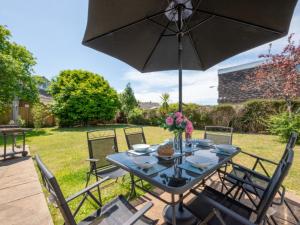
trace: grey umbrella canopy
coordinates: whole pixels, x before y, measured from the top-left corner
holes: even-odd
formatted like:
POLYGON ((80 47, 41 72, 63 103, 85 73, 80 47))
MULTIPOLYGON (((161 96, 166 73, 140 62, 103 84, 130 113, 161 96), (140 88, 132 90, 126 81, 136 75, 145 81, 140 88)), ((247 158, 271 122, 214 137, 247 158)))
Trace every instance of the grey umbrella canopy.
POLYGON ((178 35, 182 34, 182 68, 188 70, 204 70, 234 55, 262 44, 282 37, 287 34, 293 11, 297 1, 291 0, 192 0, 89 0, 89 8, 88 21, 83 44, 121 60, 142 72, 147 72, 178 69, 178 35), (181 6, 182 27, 178 27, 178 6, 181 6))

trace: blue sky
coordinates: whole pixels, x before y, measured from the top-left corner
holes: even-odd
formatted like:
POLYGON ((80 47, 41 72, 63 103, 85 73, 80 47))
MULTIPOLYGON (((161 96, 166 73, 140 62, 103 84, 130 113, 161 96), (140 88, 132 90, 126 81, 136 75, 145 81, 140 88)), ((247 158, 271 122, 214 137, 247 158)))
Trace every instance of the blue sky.
MULTIPOLYGON (((34 55, 38 61, 35 67, 35 73, 45 76, 50 79, 57 75, 61 70, 68 69, 83 69, 95 72, 105 77, 114 88, 119 92, 123 90, 127 82, 131 82, 137 98, 142 101, 160 101, 160 96, 162 92, 166 92, 170 93, 172 103, 177 101, 178 94, 177 71, 142 74, 126 64, 116 59, 83 46, 81 42, 85 30, 88 0, 52 0, 48 1, 34 0, 28 0, 24 1, 16 0, 0 0, 0 24, 5 25, 10 29, 13 35, 13 41, 26 46, 34 55)), ((218 83, 217 74, 218 69, 237 65, 258 60, 258 55, 267 51, 269 45, 263 45, 252 50, 242 53, 227 60, 215 66, 204 72, 198 71, 184 71, 183 86, 184 95, 182 99, 186 102, 194 102, 202 104, 216 104, 218 95, 216 87, 218 83), (216 88, 208 88, 214 86, 216 88)), ((300 3, 298 3, 291 23, 290 32, 296 33, 295 38, 300 41, 300 3)), ((284 38, 273 42, 273 52, 277 51, 283 47, 287 38, 284 38)))

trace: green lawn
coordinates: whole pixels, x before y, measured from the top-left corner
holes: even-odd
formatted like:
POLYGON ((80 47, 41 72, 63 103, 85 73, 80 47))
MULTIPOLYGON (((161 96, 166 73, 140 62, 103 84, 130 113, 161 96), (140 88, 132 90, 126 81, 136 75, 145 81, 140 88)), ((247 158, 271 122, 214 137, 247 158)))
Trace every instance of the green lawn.
MULTIPOLYGON (((85 131, 91 129, 95 129, 95 127, 77 128, 68 129, 48 128, 37 131, 33 131, 28 135, 27 142, 30 147, 31 155, 39 154, 49 168, 56 176, 66 197, 82 189, 85 185, 86 173, 88 169, 88 163, 84 160, 88 157, 87 152, 86 134, 85 131)), ((273 160, 278 161, 283 153, 285 143, 279 143, 277 137, 269 135, 234 134, 233 140, 233 144, 239 146, 244 150, 273 160)), ((300 194, 300 180, 297 176, 300 171, 299 164, 300 166, 299 146, 297 146, 296 151, 294 165, 285 183, 288 189, 300 194)), ((148 144, 158 143, 172 136, 169 132, 157 127, 145 127, 145 133, 148 144)), ((129 181, 128 177, 124 183, 113 184, 107 188, 102 192, 103 200, 107 201, 120 193, 124 194, 128 193, 129 187, 129 181)), ((125 138, 123 133, 122 126, 113 126, 116 128, 119 148, 122 151, 126 149, 126 145, 125 138)), ((93 204, 86 204, 77 217, 81 218, 93 211, 93 204)), ((55 224, 62 224, 62 219, 57 209, 51 207, 51 211, 55 224)), ((243 156, 237 156, 235 161, 238 161, 244 165, 251 165, 253 161, 243 156)), ((193 137, 198 138, 203 137, 203 131, 194 131, 193 137)), ((74 207, 77 203, 74 203, 70 206, 74 207)))

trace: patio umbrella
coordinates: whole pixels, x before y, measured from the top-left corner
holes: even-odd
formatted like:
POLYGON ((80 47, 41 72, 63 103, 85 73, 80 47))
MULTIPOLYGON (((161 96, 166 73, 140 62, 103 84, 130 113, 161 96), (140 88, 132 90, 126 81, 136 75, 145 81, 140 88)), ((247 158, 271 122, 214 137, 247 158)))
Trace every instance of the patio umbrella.
POLYGON ((297 0, 206 0, 96 0, 89 0, 89 9, 87 26, 82 44, 112 56, 130 65, 141 72, 149 72, 167 70, 179 70, 179 111, 182 111, 182 69, 191 70, 205 70, 227 58, 257 46, 285 36, 288 32, 290 22, 297 0))
POLYGON ((290 22, 297 0, 179 0, 89 0, 89 9, 87 26, 83 41, 84 45, 112 56, 130 65, 141 72, 149 72, 167 70, 179 70, 179 111, 182 111, 182 70, 205 70, 227 58, 260 45, 285 36, 288 32, 290 22))

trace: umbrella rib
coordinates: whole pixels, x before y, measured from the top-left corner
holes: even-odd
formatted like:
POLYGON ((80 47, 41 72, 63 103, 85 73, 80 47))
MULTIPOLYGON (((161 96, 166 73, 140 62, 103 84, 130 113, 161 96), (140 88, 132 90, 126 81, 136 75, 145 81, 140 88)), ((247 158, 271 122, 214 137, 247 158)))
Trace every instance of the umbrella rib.
MULTIPOLYGON (((245 21, 238 19, 230 17, 223 15, 208 11, 200 9, 196 9, 196 11, 203 13, 210 14, 215 16, 220 17, 224 19, 246 25, 251 26, 257 27, 259 28, 267 31, 270 32, 282 35, 285 33, 274 29, 259 25, 245 21)), ((189 8, 185 8, 189 10, 195 10, 190 8, 189 8)))
POLYGON ((210 15, 209 17, 201 21, 195 25, 189 28, 188 25, 186 26, 187 28, 188 29, 183 32, 184 34, 189 32, 195 29, 199 26, 215 17, 215 15, 210 15))
POLYGON ((169 21, 167 25, 167 27, 165 27, 165 28, 161 33, 159 37, 151 51, 148 57, 147 58, 147 59, 144 64, 142 68, 142 72, 144 70, 149 61, 158 45, 163 36, 167 29, 167 28, 169 25, 171 21, 169 21))
POLYGON ((176 34, 177 32, 172 29, 168 27, 169 24, 169 22, 167 26, 162 25, 162 24, 159 23, 154 20, 150 19, 146 19, 153 23, 159 26, 164 28, 173 33, 176 34))
MULTIPOLYGON (((188 31, 184 32, 184 35, 188 34, 190 41, 192 45, 193 49, 197 56, 198 61, 199 59, 200 67, 203 68, 204 68, 204 64, 203 63, 196 47, 194 46, 196 46, 190 32, 189 33, 190 29, 189 29, 188 31)), ((197 26, 201 24, 211 18, 212 17, 208 18, 202 21, 198 24, 197 25, 197 26)), ((187 23, 186 26, 188 26, 187 23)))
POLYGON ((161 11, 150 16, 146 17, 143 18, 133 22, 120 27, 112 30, 103 34, 101 34, 87 40, 83 41, 83 45, 85 43, 87 43, 94 40, 102 37, 113 33, 127 28, 131 26, 142 22, 146 20, 148 20, 152 18, 160 15, 165 13, 166 12, 173 10, 175 8, 169 8, 171 9, 161 11))

